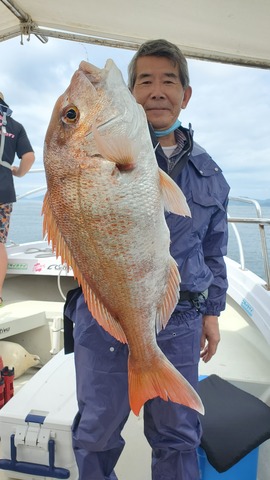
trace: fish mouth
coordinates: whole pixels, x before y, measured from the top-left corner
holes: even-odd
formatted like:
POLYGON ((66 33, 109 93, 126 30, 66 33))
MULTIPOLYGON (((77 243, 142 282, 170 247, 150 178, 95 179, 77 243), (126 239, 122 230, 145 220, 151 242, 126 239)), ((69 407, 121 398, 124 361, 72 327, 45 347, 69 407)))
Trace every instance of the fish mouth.
POLYGON ((94 86, 99 83, 102 79, 102 69, 99 68, 85 61, 81 61, 79 65, 79 71, 83 72, 93 86, 94 86))
MULTIPOLYGON (((108 59, 106 63, 104 68, 99 68, 92 64, 86 61, 82 61, 80 62, 78 70, 85 75, 90 84, 94 87, 96 91, 102 90, 104 88, 105 93, 110 90, 117 80, 122 79, 121 73, 120 72, 115 65, 112 59, 108 59)), ((103 120, 99 121, 99 113, 95 120, 95 124, 96 128, 101 129, 108 126, 122 118, 123 112, 116 112, 116 114, 107 120, 103 120)), ((88 135, 92 133, 91 126, 88 135)), ((110 103, 110 98, 108 98, 108 103, 110 103)))

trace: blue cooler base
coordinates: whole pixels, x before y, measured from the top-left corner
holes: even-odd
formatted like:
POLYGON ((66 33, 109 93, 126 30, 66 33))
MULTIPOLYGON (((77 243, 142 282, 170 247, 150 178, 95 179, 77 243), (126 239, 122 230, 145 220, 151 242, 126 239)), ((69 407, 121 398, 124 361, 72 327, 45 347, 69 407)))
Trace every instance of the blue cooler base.
POLYGON ((210 464, 205 453, 203 449, 199 447, 198 450, 198 454, 200 469, 200 480, 256 480, 257 476, 258 456, 258 448, 252 450, 249 454, 244 457, 236 464, 228 470, 222 473, 217 472, 215 468, 210 464))

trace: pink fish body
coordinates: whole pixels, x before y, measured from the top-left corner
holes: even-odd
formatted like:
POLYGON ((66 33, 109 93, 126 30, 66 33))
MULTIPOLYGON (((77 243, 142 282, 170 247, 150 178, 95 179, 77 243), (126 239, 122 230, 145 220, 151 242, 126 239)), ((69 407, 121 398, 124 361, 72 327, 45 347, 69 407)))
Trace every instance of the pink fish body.
POLYGON ((178 300, 180 277, 176 263, 169 253, 170 235, 164 216, 164 208, 180 215, 190 215, 184 196, 176 184, 158 168, 143 108, 137 104, 124 82, 120 72, 112 60, 108 60, 104 68, 100 69, 84 61, 72 77, 70 85, 56 103, 45 139, 44 160, 48 188, 43 207, 44 219, 44 229, 56 252, 71 267, 83 290, 88 307, 94 317, 103 328, 120 341, 128 343, 129 351, 129 396, 131 409, 138 415, 141 407, 149 399, 159 396, 165 400, 169 399, 203 412, 201 400, 193 389, 162 353, 156 342, 156 334, 165 327, 178 300))

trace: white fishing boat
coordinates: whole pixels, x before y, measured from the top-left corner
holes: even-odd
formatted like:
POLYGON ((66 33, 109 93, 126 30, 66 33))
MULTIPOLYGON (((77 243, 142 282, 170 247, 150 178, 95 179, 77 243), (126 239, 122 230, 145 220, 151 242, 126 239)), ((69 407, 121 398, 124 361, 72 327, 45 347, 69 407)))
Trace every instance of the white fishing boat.
MULTIPOLYGON (((72 273, 55 256, 46 239, 26 244, 9 244, 8 249, 9 266, 3 293, 5 302, 0 311, 0 356, 4 342, 13 342, 41 359, 15 380, 15 394, 0 411, 0 480, 20 479, 31 480, 65 478, 77 480, 77 471, 71 444, 71 422, 77 410, 73 354, 63 354, 63 306, 67 292, 76 285, 72 273)), ((136 1, 136 14, 126 16, 125 33, 119 20, 124 10, 122 1, 115 1, 113 10, 108 0, 102 2, 102 22, 100 22, 100 8, 93 8, 88 16, 89 0, 80 0, 75 10, 71 0, 57 2, 62 14, 56 13, 56 3, 52 0, 26 0, 22 1, 0 0, 0 41, 19 35, 35 35, 45 43, 49 37, 61 38, 123 48, 136 49, 142 41, 162 36, 176 43, 188 57, 270 68, 269 44, 270 34, 268 23, 270 4, 262 0, 247 3, 222 1, 215 5, 209 0, 204 1, 203 19, 197 13, 200 8, 198 0, 186 5, 187 21, 173 29, 178 11, 179 18, 185 2, 172 0, 169 10, 165 1, 154 4, 155 21, 149 25, 153 7, 151 3, 136 1), (250 35, 257 24, 256 34, 250 35)), ((205 376, 215 374, 260 399, 270 407, 270 283, 269 258, 264 230, 270 226, 270 219, 263 218, 258 203, 248 199, 240 199, 254 205, 256 214, 251 218, 230 218, 239 244, 239 262, 226 258, 229 282, 227 306, 220 319, 221 339, 218 351, 209 364, 200 364, 200 375, 205 376), (262 255, 265 273, 263 280, 245 267, 245 255, 236 225, 241 222, 260 230, 262 255)), ((138 418, 131 414, 124 432, 126 446, 116 469, 120 480, 150 480, 150 450, 143 434, 142 413, 138 418)), ((259 446, 257 480, 270 480, 270 440, 259 446)), ((27 358, 22 354, 18 361, 22 367, 27 358)), ((229 480, 247 480, 245 474, 229 480)))
MULTIPOLYGON (((63 307, 66 295, 69 289, 76 287, 72 272, 62 265, 60 258, 56 258, 46 240, 35 242, 8 246, 8 273, 4 287, 5 306, 1 308, 0 333, 0 353, 2 341, 23 346, 26 351, 40 357, 40 363, 26 370, 24 374, 15 380, 15 395, 0 412, 1 449, 0 459, 10 459, 10 433, 16 433, 17 449, 22 454, 25 438, 20 442, 20 436, 25 435, 25 419, 29 414, 46 416, 45 431, 53 435, 62 427, 65 440, 61 439, 66 456, 60 474, 68 470, 71 476, 54 478, 69 478, 76 480, 77 471, 71 445, 70 427, 77 408, 75 390, 75 378, 72 354, 63 355, 63 307)), ((253 204, 257 213, 253 218, 230 218, 229 220, 234 227, 239 247, 239 263, 226 257, 229 281, 226 310, 220 317, 221 341, 218 351, 209 364, 200 363, 201 376, 215 374, 257 397, 270 406, 270 320, 269 316, 270 302, 268 255, 264 227, 270 225, 270 219, 263 219, 258 202, 248 199, 240 200, 253 204), (267 281, 259 277, 245 267, 245 255, 236 225, 240 222, 248 223, 251 228, 259 228, 261 233, 262 253, 267 281)), ((138 418, 131 414, 130 419, 125 430, 126 446, 116 470, 120 479, 137 479, 139 470, 141 480, 150 480, 150 450, 144 437, 142 415, 138 418)), ((259 447, 258 480, 267 480, 269 475, 270 440, 259 447)), ((18 469, 17 474, 2 470, 1 479, 12 478, 31 479, 48 478, 44 472, 30 465, 28 473, 20 472, 21 463, 12 468, 18 469)), ((34 462, 44 466, 48 460, 47 448, 37 447, 38 455, 33 452, 34 462)), ((31 434, 35 440, 40 433, 40 424, 27 423, 32 426, 31 434)), ((34 449, 33 445, 24 448, 28 450, 34 449)))

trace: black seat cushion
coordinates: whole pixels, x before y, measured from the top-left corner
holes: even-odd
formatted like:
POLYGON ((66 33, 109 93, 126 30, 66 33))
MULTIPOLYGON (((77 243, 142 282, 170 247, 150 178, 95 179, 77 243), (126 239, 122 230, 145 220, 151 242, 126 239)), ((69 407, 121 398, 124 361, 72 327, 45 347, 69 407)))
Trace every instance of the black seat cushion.
POLYGON ((201 446, 205 452, 209 462, 219 473, 225 472, 239 461, 246 455, 256 448, 270 437, 270 407, 256 397, 238 388, 216 375, 210 375, 199 382, 199 394, 205 406, 205 415, 200 417, 203 430, 201 442, 201 446))

